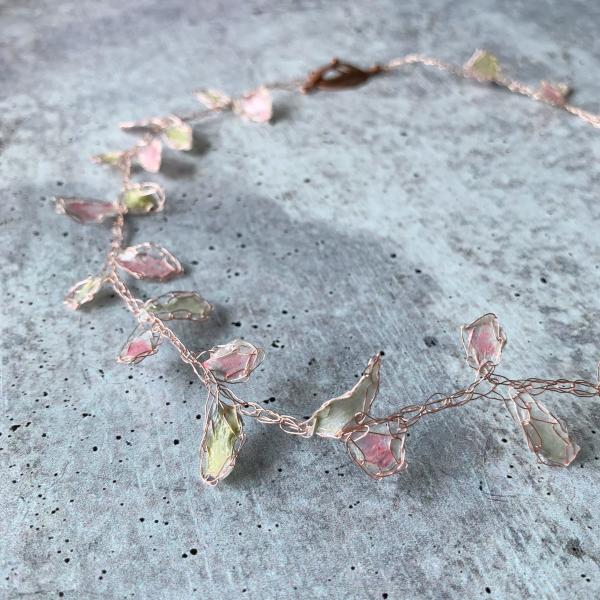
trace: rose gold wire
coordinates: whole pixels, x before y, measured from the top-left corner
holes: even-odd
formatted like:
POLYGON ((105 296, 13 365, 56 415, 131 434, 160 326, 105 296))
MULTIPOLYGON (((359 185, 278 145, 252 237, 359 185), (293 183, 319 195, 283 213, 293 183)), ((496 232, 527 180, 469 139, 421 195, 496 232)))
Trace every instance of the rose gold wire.
MULTIPOLYGON (((139 323, 144 323, 171 344, 183 362, 189 365, 208 392, 204 414, 208 416, 212 403, 224 398, 238 407, 240 413, 265 424, 276 425, 286 433, 308 438, 314 433, 308 421, 267 409, 254 402, 242 400, 227 386, 215 378, 164 322, 144 309, 142 301, 136 298, 118 272, 116 258, 123 247, 125 236, 125 210, 119 198, 120 211, 113 224, 111 241, 102 271, 104 280, 109 283, 139 323)), ((353 431, 362 429, 367 418, 369 427, 394 423, 402 433, 425 416, 435 414, 445 409, 459 407, 480 399, 508 401, 502 390, 512 388, 518 393, 526 391, 533 397, 548 392, 564 393, 583 398, 600 396, 600 386, 584 380, 570 380, 566 379, 546 380, 535 378, 513 380, 497 374, 493 365, 479 371, 476 380, 467 387, 449 394, 435 393, 422 403, 404 406, 396 412, 379 418, 366 414, 356 415, 359 422, 344 429, 342 439, 348 440, 353 431)), ((331 89, 360 85, 373 75, 390 73, 408 65, 420 65, 433 68, 464 79, 480 81, 463 67, 450 64, 436 58, 418 54, 407 54, 363 71, 353 66, 336 60, 309 75, 316 81, 334 65, 348 67, 346 74, 343 69, 331 89), (361 71, 366 77, 355 77, 361 71)), ((502 75, 490 82, 511 92, 547 103, 535 89, 502 75)), ((124 152, 118 165, 123 188, 130 186, 132 161, 138 151, 135 147, 124 152)), ((554 107, 564 110, 594 127, 600 127, 600 116, 568 103, 554 107)), ((307 79, 296 79, 288 82, 273 83, 266 86, 269 90, 293 93, 304 92, 307 79)), ((179 117, 186 122, 199 120, 228 111, 207 109, 179 117)), ((375 478, 382 478, 376 474, 369 474, 375 478)))

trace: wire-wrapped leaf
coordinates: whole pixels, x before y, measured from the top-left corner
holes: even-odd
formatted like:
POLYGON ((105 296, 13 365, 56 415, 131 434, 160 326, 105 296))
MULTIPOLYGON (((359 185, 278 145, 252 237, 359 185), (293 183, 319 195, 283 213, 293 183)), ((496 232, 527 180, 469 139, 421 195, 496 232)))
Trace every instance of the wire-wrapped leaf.
POLYGON ((209 110, 215 111, 224 110, 231 107, 232 103, 232 99, 227 95, 219 90, 209 89, 195 91, 195 98, 209 110))
POLYGON ((117 255, 116 260, 117 265, 138 279, 150 279, 158 281, 163 281, 177 275, 182 273, 183 269, 179 261, 170 253, 164 248, 152 242, 148 242, 126 248, 117 255))
POLYGON ((200 449, 200 468, 202 481, 210 485, 215 485, 229 474, 234 467, 237 456, 245 440, 242 418, 237 407, 221 402, 219 398, 209 394, 207 417, 200 449))
POLYGON ((182 319, 196 321, 205 320, 213 310, 213 306, 204 299, 201 295, 196 292, 180 291, 172 291, 150 300, 145 303, 144 308, 149 312, 164 321, 176 319, 182 319))
POLYGON ((538 98, 552 105, 561 107, 565 105, 569 97, 572 92, 572 88, 568 85, 563 83, 554 84, 546 81, 542 81, 538 90, 537 93, 538 98))
POLYGON ((191 126, 183 121, 178 117, 171 115, 163 120, 162 126, 163 124, 162 134, 163 140, 171 149, 186 151, 191 150, 193 143, 193 132, 191 126))
POLYGON ((218 380, 233 384, 247 381, 253 370, 257 368, 261 363, 264 357, 264 350, 244 340, 236 339, 224 345, 217 346, 199 355, 198 359, 206 369, 210 370, 218 380))
POLYGON ((161 336, 150 328, 145 324, 139 324, 134 330, 122 348, 116 362, 124 364, 136 364, 148 356, 155 354, 158 350, 158 347, 162 340, 161 336))
POLYGON ((530 449, 536 454, 539 462, 551 466, 566 467, 574 460, 580 450, 579 446, 570 439, 566 424, 551 413, 541 401, 524 391, 518 391, 511 387, 510 396, 507 405, 514 419, 521 425, 530 449))
POLYGON ((65 298, 64 302, 70 309, 77 310, 82 305, 92 301, 101 287, 104 281, 102 277, 96 276, 91 276, 74 285, 68 292, 65 298))
POLYGON ((120 151, 112 151, 92 156, 91 161, 97 164, 106 165, 114 167, 120 167, 124 158, 125 153, 120 151))
POLYGON ((162 143, 158 138, 154 137, 140 144, 136 150, 136 157, 141 167, 148 172, 155 173, 160 170, 162 155, 162 143))
POLYGON ((478 49, 474 53, 463 67, 465 73, 470 76, 480 81, 495 81, 499 79, 501 75, 501 71, 498 58, 486 50, 478 49))
POLYGON ((57 197, 55 200, 55 209, 58 214, 63 214, 71 218, 81 224, 96 224, 101 223, 108 218, 115 217, 118 213, 118 207, 116 203, 71 197, 57 197))
POLYGON ((355 419, 356 415, 367 415, 378 392, 379 383, 380 355, 378 354, 370 360, 364 373, 354 387, 343 395, 327 401, 310 417, 309 424, 315 434, 322 437, 340 438, 346 425, 355 419))
POLYGON ((164 142, 171 148, 177 150, 191 150, 193 141, 193 134, 191 126, 180 118, 174 115, 170 115, 162 117, 157 117, 135 121, 125 122, 120 124, 121 129, 128 132, 157 135, 160 134, 164 142))
POLYGON ((354 463, 372 478, 378 479, 392 475, 406 468, 405 453, 405 445, 406 429, 400 429, 396 422, 385 422, 383 423, 364 423, 353 429, 346 439, 346 447, 354 463))
POLYGON ((472 323, 461 327, 461 335, 462 341, 466 354, 467 363, 473 368, 479 371, 485 366, 496 366, 500 362, 502 351, 506 343, 507 339, 505 334, 501 327, 497 318, 493 313, 489 313, 479 318, 472 323))
POLYGON ((122 192, 121 197, 123 203, 130 214, 146 214, 152 212, 159 212, 163 210, 165 203, 165 193, 162 187, 155 183, 147 182, 139 184, 133 184, 129 186, 122 192))
POLYGON ((273 113, 272 108, 272 99, 271 94, 266 87, 262 86, 248 93, 241 98, 234 100, 233 107, 235 113, 239 115, 243 119, 250 122, 263 123, 270 121, 273 113))
POLYGON ((165 117, 154 117, 149 119, 142 119, 134 121, 128 121, 120 123, 119 127, 126 132, 136 134, 159 134, 162 130, 163 127, 162 122, 165 117))

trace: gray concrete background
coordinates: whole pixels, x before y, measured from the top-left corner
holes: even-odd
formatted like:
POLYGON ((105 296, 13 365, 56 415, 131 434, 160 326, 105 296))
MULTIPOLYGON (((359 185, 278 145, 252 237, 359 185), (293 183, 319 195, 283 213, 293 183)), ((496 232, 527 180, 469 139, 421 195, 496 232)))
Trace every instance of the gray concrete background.
MULTIPOLYGON (((582 450, 574 465, 564 472, 538 466, 502 406, 481 403, 426 419, 410 434, 407 472, 377 485, 351 465, 341 445, 325 440, 303 441, 248 422, 249 440, 231 477, 215 490, 201 486, 197 474, 204 393, 168 347, 135 369, 117 365, 113 359, 134 323, 108 294, 92 309, 70 314, 61 304, 65 289, 98 267, 110 234, 105 227, 81 227, 51 212, 54 194, 81 194, 110 198, 118 183, 108 172, 89 163, 87 156, 128 142, 115 126, 121 120, 193 108, 192 89, 210 85, 236 94, 261 82, 301 75, 336 55, 365 64, 418 50, 460 63, 479 45, 498 53, 507 71, 531 84, 542 78, 573 81, 580 105, 599 110, 600 6, 592 2, 465 2, 181 1, 32 2, 0 1, 0 180, 2 321, 0 597, 89 598, 597 598, 600 593, 598 511, 600 403, 557 397, 547 402, 568 421, 582 450)), ((561 112, 505 93, 416 68, 354 91, 307 98, 277 96, 275 123, 262 128, 227 119, 196 126, 194 152, 167 156, 160 180, 169 194, 165 213, 134 221, 132 239, 160 241, 186 263, 187 274, 174 285, 137 285, 141 297, 174 288, 199 290, 219 307, 213 323, 180 328, 188 343, 199 350, 241 335, 268 348, 265 365, 239 394, 290 414, 305 415, 326 399, 349 388, 373 352, 385 350, 379 412, 467 384, 471 373, 462 361, 457 327, 488 310, 498 312, 509 337, 502 374, 593 378, 599 355, 598 132, 561 112)))

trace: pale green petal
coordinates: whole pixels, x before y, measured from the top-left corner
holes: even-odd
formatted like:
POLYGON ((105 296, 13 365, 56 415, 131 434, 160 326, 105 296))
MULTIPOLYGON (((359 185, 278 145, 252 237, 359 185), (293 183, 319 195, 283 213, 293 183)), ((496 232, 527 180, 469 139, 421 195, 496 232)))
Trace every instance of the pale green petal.
POLYGON ((205 300, 201 295, 195 292, 175 291, 177 292, 169 292, 147 302, 145 306, 146 310, 162 320, 183 319, 187 319, 197 321, 206 319, 213 309, 212 305, 205 300))
POLYGON ((363 375, 353 388, 341 396, 327 401, 312 415, 309 422, 314 428, 314 434, 324 437, 337 438, 341 436, 343 428, 351 421, 357 413, 368 413, 378 390, 379 382, 380 356, 376 355, 369 363, 363 375))
POLYGON ((201 445, 201 477, 207 484, 214 485, 226 477, 234 467, 236 458, 244 440, 243 423, 237 407, 226 404, 215 398, 209 412, 208 419, 201 445))
POLYGON ((465 65, 464 68, 471 76, 483 81, 493 81, 498 79, 500 75, 500 66, 497 57, 485 50, 477 50, 465 65))
POLYGON ((164 206, 165 200, 164 190, 159 185, 152 183, 145 183, 134 185, 124 190, 122 194, 122 201, 124 205, 131 214, 145 214, 151 212, 158 212, 162 210, 164 206))
POLYGON ((190 150, 192 147, 192 128, 186 123, 181 122, 180 124, 170 126, 164 129, 163 134, 165 143, 174 150, 190 150))
POLYGON ((552 414, 540 400, 525 392, 518 392, 512 388, 511 393, 511 402, 508 407, 512 415, 521 425, 530 448, 537 456, 539 461, 549 466, 568 466, 575 458, 580 449, 578 445, 570 439, 566 425, 552 414))
POLYGON ((123 158, 124 153, 119 151, 114 151, 112 152, 108 152, 92 156, 92 161, 98 164, 101 164, 113 166, 118 166, 123 158))
POLYGON ((74 310, 78 309, 81 305, 85 304, 93 300, 95 296, 100 289, 104 281, 102 277, 95 276, 91 276, 75 284, 68 292, 64 301, 68 307, 74 310))

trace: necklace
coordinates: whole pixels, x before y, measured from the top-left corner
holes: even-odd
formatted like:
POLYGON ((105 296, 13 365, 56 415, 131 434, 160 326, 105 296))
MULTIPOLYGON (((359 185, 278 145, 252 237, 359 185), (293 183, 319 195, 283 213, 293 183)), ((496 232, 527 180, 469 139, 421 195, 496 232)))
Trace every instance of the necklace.
POLYGON ((74 197, 55 198, 56 211, 84 224, 98 224, 112 218, 112 238, 102 267, 94 274, 74 285, 68 292, 64 304, 74 310, 92 301, 103 286, 110 286, 135 318, 137 325, 117 356, 120 363, 135 364, 156 353, 163 342, 170 343, 207 390, 203 431, 200 446, 200 476, 205 483, 215 485, 231 472, 245 440, 243 416, 281 428, 286 433, 306 438, 317 436, 335 439, 344 443, 353 462, 371 477, 381 479, 406 469, 406 441, 408 430, 426 416, 480 399, 502 401, 521 428, 529 447, 541 464, 568 467, 580 449, 570 438, 566 425, 539 400, 544 393, 551 392, 584 398, 600 396, 598 375, 595 382, 565 379, 510 379, 496 372, 507 339, 496 315, 489 313, 460 328, 467 363, 475 372, 471 384, 450 394, 435 393, 420 404, 407 405, 392 414, 376 417, 371 410, 379 388, 381 354, 372 357, 357 383, 348 392, 324 402, 310 417, 301 419, 280 413, 239 397, 230 386, 245 382, 264 359, 264 351, 248 341, 237 339, 201 352, 189 350, 169 326, 170 320, 208 320, 213 307, 196 291, 172 291, 144 302, 134 296, 125 276, 164 282, 184 272, 179 260, 161 245, 149 242, 126 247, 125 224, 127 215, 148 215, 164 210, 166 191, 157 183, 132 181, 134 165, 152 174, 160 170, 163 147, 180 152, 192 149, 192 123, 231 113, 250 123, 267 123, 272 117, 272 92, 305 94, 356 87, 375 77, 391 76, 394 72, 413 64, 430 67, 555 106, 598 128, 600 117, 569 103, 570 87, 543 81, 536 89, 505 76, 495 55, 478 49, 462 67, 418 54, 412 54, 364 69, 335 59, 300 80, 261 86, 235 99, 217 90, 201 90, 194 94, 204 108, 184 116, 169 115, 120 124, 123 130, 140 136, 132 148, 93 156, 94 162, 114 168, 121 178, 121 191, 115 201, 100 201, 74 197))

